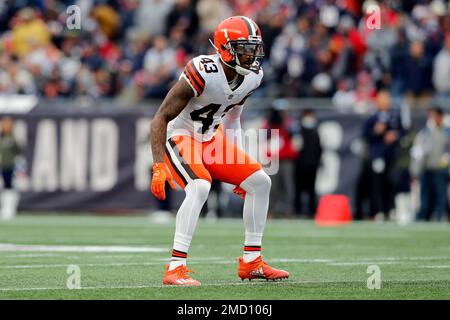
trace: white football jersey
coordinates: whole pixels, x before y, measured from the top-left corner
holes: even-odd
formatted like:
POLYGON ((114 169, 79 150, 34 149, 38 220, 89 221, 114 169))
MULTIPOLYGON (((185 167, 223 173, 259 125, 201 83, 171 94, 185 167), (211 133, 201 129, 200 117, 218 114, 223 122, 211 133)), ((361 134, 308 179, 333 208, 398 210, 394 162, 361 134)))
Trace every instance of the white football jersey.
POLYGON ((242 81, 235 86, 234 91, 230 88, 218 54, 213 55, 201 55, 191 60, 186 66, 181 76, 188 82, 194 92, 195 96, 191 98, 187 105, 178 116, 168 123, 167 134, 168 139, 178 135, 189 135, 201 142, 211 140, 222 122, 222 118, 234 107, 243 104, 248 96, 260 85, 263 75, 262 68, 258 74, 252 72, 246 76, 242 77, 242 81))

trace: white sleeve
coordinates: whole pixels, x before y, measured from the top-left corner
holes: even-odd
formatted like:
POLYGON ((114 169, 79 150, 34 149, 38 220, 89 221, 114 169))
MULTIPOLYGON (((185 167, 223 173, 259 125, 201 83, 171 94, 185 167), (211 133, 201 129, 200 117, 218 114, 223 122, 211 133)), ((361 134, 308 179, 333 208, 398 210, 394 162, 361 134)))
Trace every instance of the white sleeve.
POLYGON ((224 119, 223 126, 224 124, 224 133, 226 138, 230 141, 234 143, 239 149, 243 150, 240 118, 241 112, 242 114, 243 105, 237 105, 228 112, 224 119))

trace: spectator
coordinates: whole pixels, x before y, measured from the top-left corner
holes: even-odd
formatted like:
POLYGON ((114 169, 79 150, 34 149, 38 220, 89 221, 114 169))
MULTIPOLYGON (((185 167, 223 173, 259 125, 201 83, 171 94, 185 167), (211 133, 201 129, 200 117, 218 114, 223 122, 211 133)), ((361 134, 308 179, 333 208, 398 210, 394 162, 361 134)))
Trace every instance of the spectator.
POLYGON ((242 15, 254 19, 258 11, 261 10, 264 5, 264 1, 258 0, 234 0, 236 1, 232 1, 233 9, 236 15, 242 15))
POLYGON ((316 189, 315 188, 317 172, 320 165, 322 153, 322 147, 318 130, 318 125, 314 110, 307 109, 302 113, 300 135, 301 133, 301 145, 295 168, 295 205, 297 213, 300 214, 303 212, 302 199, 303 191, 307 194, 308 199, 307 206, 307 214, 309 217, 313 217, 316 211, 317 201, 316 189))
POLYGON ((297 32, 297 26, 293 25, 286 26, 281 34, 275 38, 270 55, 270 62, 274 69, 275 79, 279 82, 285 84, 284 90, 280 92, 281 95, 286 96, 298 95, 298 91, 302 89, 300 85, 301 76, 303 76, 305 63, 303 55, 306 48, 306 40, 304 34, 297 32))
POLYGON ((409 41, 407 37, 406 33, 404 29, 400 29, 397 33, 397 40, 393 47, 392 47, 390 51, 391 71, 391 92, 394 97, 401 95, 403 95, 406 89, 407 77, 407 67, 409 52, 409 41))
POLYGON ((363 135, 368 145, 368 155, 371 167, 371 180, 370 178, 372 196, 371 205, 372 211, 370 217, 378 219, 380 213, 384 214, 384 220, 389 219, 390 210, 394 207, 394 180, 393 171, 396 157, 397 145, 400 138, 403 134, 403 130, 399 113, 395 110, 391 109, 391 100, 390 93, 386 90, 382 90, 377 94, 376 101, 377 111, 365 122, 363 135))
POLYGON ((364 114, 371 113, 374 108, 374 101, 377 93, 371 75, 365 71, 361 71, 357 76, 356 82, 355 95, 354 112, 364 114))
POLYGON ((353 20, 349 15, 346 15, 341 18, 337 27, 337 30, 332 37, 330 41, 330 45, 332 52, 335 57, 335 61, 332 72, 333 76, 335 80, 351 76, 358 70, 361 68, 364 54, 367 48, 364 40, 355 28, 353 20))
POLYGON ((139 31, 149 36, 153 36, 162 35, 167 32, 166 27, 166 18, 173 6, 175 0, 148 0, 144 1, 140 1, 138 10, 136 12, 136 24, 139 31))
POLYGON ((86 97, 97 97, 97 93, 93 75, 90 71, 90 70, 86 64, 82 64, 78 73, 75 79, 75 88, 76 94, 77 96, 86 97))
POLYGON ((32 75, 25 66, 20 64, 16 59, 12 59, 7 55, 2 55, 0 58, 0 92, 3 92, 11 94, 33 94, 37 93, 36 85, 32 75))
POLYGON ((428 120, 425 128, 420 131, 415 139, 413 148, 411 151, 413 161, 411 165, 411 173, 414 179, 420 179, 420 188, 421 192, 420 199, 421 206, 417 218, 419 220, 430 220, 432 214, 435 214, 435 218, 438 222, 443 218, 447 202, 447 184, 449 173, 449 162, 450 140, 449 135, 444 125, 444 113, 442 109, 438 107, 433 107, 428 112, 428 120))
MULTIPOLYGON (((293 135, 295 130, 293 120, 288 116, 286 108, 288 102, 282 99, 274 100, 273 106, 270 112, 267 124, 263 126, 264 129, 273 130, 278 130, 279 145, 279 149, 270 151, 270 157, 276 153, 279 159, 279 170, 277 174, 271 176, 272 181, 270 211, 277 216, 284 214, 291 216, 294 212, 294 197, 295 185, 294 181, 295 165, 294 161, 298 154, 293 139, 293 135)), ((269 131, 270 138, 272 138, 272 132, 269 131)))
POLYGON ((144 59, 149 46, 149 42, 145 34, 141 33, 136 30, 130 30, 127 34, 127 41, 126 45, 124 49, 124 59, 131 61, 132 65, 131 71, 134 73, 142 69, 144 64, 144 59))
POLYGON ((118 13, 110 6, 105 4, 99 4, 92 9, 91 14, 92 18, 96 20, 102 33, 109 39, 114 39, 118 35, 120 26, 120 17, 118 13))
POLYGON ((415 41, 411 43, 410 49, 410 53, 407 59, 406 66, 407 66, 406 71, 406 91, 412 107, 415 108, 426 105, 430 97, 432 86, 431 80, 432 74, 432 65, 431 60, 425 53, 424 43, 421 41, 415 41))
POLYGON ((368 49, 364 56, 364 64, 365 68, 371 75, 372 81, 377 89, 390 85, 390 78, 389 73, 391 69, 390 51, 396 42, 396 32, 393 26, 392 20, 396 19, 395 13, 389 8, 382 4, 381 19, 382 28, 378 29, 372 30, 366 34, 366 38, 368 49))
POLYGON ((373 204, 371 200, 372 195, 371 184, 371 175, 372 171, 371 166, 371 162, 368 155, 367 145, 367 141, 365 139, 361 139, 360 141, 353 145, 355 150, 353 150, 360 160, 360 171, 356 182, 355 189, 355 208, 353 216, 355 220, 362 220, 366 218, 370 217, 373 211, 372 206, 373 204))
POLYGON ((173 27, 177 27, 182 28, 186 35, 190 38, 198 29, 198 17, 197 12, 193 3, 191 0, 176 0, 174 5, 171 10, 167 16, 166 23, 166 35, 169 36, 170 32, 173 27))
POLYGON ((0 219, 6 220, 11 219, 16 215, 18 199, 20 197, 13 187, 13 177, 16 157, 20 154, 21 150, 13 134, 13 120, 9 117, 2 117, 0 124, 0 167, 3 179, 3 190, 0 197, 0 219))
POLYGON ((159 36, 154 39, 153 46, 146 54, 144 58, 144 67, 147 72, 143 74, 146 78, 145 80, 148 86, 148 97, 157 98, 163 98, 165 94, 168 90, 170 81, 173 80, 175 67, 174 63, 175 59, 175 53, 173 49, 168 46, 167 39, 163 36, 159 36))
POLYGON ((450 33, 446 35, 444 46, 435 58, 433 66, 433 83, 439 97, 450 99, 450 33))
POLYGON ((27 7, 20 10, 13 23, 14 25, 12 32, 14 47, 14 53, 21 57, 23 57, 30 52, 30 42, 32 41, 40 45, 47 45, 50 41, 50 34, 46 24, 37 16, 35 10, 29 7, 27 7))
POLYGON ((140 72, 135 73, 131 81, 128 82, 127 86, 123 89, 121 93, 117 99, 120 104, 127 105, 133 105, 141 101, 145 98, 146 92, 146 84, 144 72, 140 71, 140 72))
POLYGON ((57 64, 61 71, 61 75, 64 80, 71 84, 72 84, 80 68, 81 63, 80 61, 79 52, 77 52, 77 47, 76 38, 72 37, 66 37, 63 41, 61 47, 61 55, 57 64))
MULTIPOLYGON (((286 10, 282 10, 282 8, 273 11, 265 10, 259 12, 258 19, 259 23, 258 24, 264 37, 264 41, 266 49, 266 53, 265 62, 270 61, 270 56, 273 43, 277 36, 281 33, 286 22, 287 18, 286 10)), ((309 20, 305 17, 303 20, 302 26, 299 27, 300 32, 304 34, 308 34, 310 29, 310 25, 309 20)), ((299 24, 299 22, 296 23, 299 24)))
POLYGON ((229 6, 228 1, 222 0, 198 0, 196 8, 197 14, 199 17, 199 23, 202 31, 211 34, 215 31, 218 23, 224 19, 232 15, 231 9, 229 6))
POLYGON ((120 4, 120 12, 117 13, 120 15, 121 27, 118 31, 120 32, 119 36, 122 37, 126 36, 126 31, 129 30, 134 27, 136 23, 135 19, 139 6, 139 0, 119 0, 120 4))
POLYGON ((398 153, 395 166, 395 210, 397 222, 400 224, 408 224, 414 220, 414 211, 412 197, 412 190, 410 169, 411 165, 411 158, 410 151, 413 145, 417 133, 413 128, 409 128, 399 140, 398 147, 398 153))
POLYGON ((343 112, 350 112, 354 108, 356 100, 355 91, 351 87, 351 81, 346 79, 342 79, 338 81, 337 90, 332 98, 332 102, 334 106, 338 111, 343 112))
POLYGON ((45 98, 52 99, 57 98, 63 96, 67 96, 69 93, 69 87, 67 83, 61 78, 61 74, 59 68, 54 68, 51 73, 47 78, 43 89, 43 94, 45 98))

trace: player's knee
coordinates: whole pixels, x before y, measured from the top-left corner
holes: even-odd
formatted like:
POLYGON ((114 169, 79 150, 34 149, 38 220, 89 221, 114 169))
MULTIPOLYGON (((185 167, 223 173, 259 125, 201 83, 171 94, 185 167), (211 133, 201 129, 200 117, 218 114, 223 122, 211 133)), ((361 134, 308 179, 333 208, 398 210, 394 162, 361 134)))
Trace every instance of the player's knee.
POLYGON ((270 192, 272 182, 271 181, 270 177, 262 170, 260 170, 258 175, 259 183, 259 188, 262 189, 267 190, 265 191, 270 192))
POLYGON ((202 179, 195 179, 188 183, 188 185, 186 189, 187 192, 192 192, 197 201, 202 202, 202 203, 206 201, 211 187, 211 183, 209 181, 202 179))
POLYGON ((260 192, 268 193, 270 192, 271 184, 271 180, 269 176, 261 169, 251 175, 241 183, 241 187, 247 192, 249 193, 253 193, 257 191, 260 192))

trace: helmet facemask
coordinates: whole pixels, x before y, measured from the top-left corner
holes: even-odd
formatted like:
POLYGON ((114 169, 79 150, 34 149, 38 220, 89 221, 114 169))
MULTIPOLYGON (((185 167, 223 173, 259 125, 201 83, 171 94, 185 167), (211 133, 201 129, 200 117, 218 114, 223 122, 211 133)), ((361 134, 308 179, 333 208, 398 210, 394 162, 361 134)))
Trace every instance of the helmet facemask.
POLYGON ((247 75, 251 72, 258 73, 260 69, 263 59, 265 55, 264 50, 264 44, 260 38, 261 37, 255 37, 255 39, 230 41, 229 44, 230 48, 230 52, 234 57, 234 62, 233 60, 234 67, 239 74, 243 75, 247 75))

